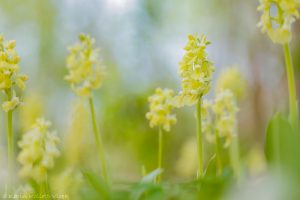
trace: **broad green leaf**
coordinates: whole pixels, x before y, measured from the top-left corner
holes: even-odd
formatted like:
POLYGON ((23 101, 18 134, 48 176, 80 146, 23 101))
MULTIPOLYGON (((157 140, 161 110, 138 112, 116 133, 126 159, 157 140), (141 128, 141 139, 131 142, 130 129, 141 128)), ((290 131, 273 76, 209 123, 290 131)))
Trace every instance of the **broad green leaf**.
POLYGON ((146 175, 146 176, 143 177, 141 181, 143 183, 147 183, 154 182, 158 175, 162 174, 163 170, 161 169, 156 169, 154 170, 146 175))
POLYGON ((265 152, 267 160, 271 166, 278 168, 285 173, 287 173, 293 176, 297 175, 298 179, 300 176, 300 135, 297 131, 293 131, 292 127, 290 123, 281 113, 276 113, 270 121, 267 128, 265 144, 265 152))
POLYGON ((164 191, 162 187, 162 185, 160 185, 152 183, 139 183, 132 188, 132 191, 130 197, 131 200, 160 200, 164 199, 164 191))
POLYGON ((216 173, 216 155, 214 154, 209 160, 207 164, 207 166, 204 172, 204 176, 211 175, 216 173))
POLYGON ((112 199, 111 196, 110 190, 107 184, 100 178, 95 174, 91 172, 87 171, 83 171, 82 173, 86 181, 89 185, 90 187, 84 192, 88 193, 96 198, 107 199, 107 200, 112 199))
POLYGON ((292 131, 291 126, 287 119, 284 118, 281 113, 276 113, 272 118, 269 123, 267 128, 265 142, 265 151, 266 157, 268 162, 276 165, 281 163, 281 159, 283 155, 284 155, 286 150, 284 148, 285 144, 288 139, 292 135, 292 131))

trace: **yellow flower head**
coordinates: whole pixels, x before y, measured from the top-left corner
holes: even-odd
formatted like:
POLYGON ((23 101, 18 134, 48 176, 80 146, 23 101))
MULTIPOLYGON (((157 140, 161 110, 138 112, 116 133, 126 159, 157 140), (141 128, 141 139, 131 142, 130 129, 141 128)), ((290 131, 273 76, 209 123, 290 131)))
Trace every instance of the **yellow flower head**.
POLYGON ((216 86, 216 92, 218 93, 222 91, 227 89, 231 91, 239 101, 240 100, 245 96, 245 93, 247 85, 246 81, 243 77, 241 73, 237 67, 233 66, 228 68, 224 71, 221 74, 218 79, 216 86))
POLYGON ((150 121, 150 127, 159 126, 160 126, 166 131, 170 131, 171 125, 175 124, 176 122, 176 117, 173 113, 172 115, 171 112, 173 108, 173 103, 172 105, 173 100, 173 96, 174 94, 173 90, 167 89, 162 90, 161 88, 157 88, 154 95, 150 96, 148 100, 150 104, 150 111, 146 114, 146 118, 150 121))
POLYGON ((176 106, 180 107, 186 105, 192 105, 196 103, 200 97, 208 93, 211 84, 212 74, 214 72, 214 68, 212 62, 208 60, 206 51, 206 47, 211 43, 205 38, 207 37, 203 35, 200 37, 192 35, 188 35, 188 42, 184 49, 186 52, 182 60, 179 64, 180 64, 179 73, 182 80, 181 84, 182 90, 179 94, 175 99, 176 106))
POLYGON ((16 42, 15 40, 5 41, 3 35, 0 35, 0 90, 1 90, 8 94, 9 93, 14 93, 14 95, 7 101, 2 104, 2 108, 3 108, 5 112, 7 112, 14 109, 19 103, 19 99, 15 94, 13 86, 17 85, 16 86, 23 90, 25 89, 25 81, 29 78, 25 75, 19 74, 19 64, 20 58, 15 50, 16 42))
POLYGON ((104 75, 104 67, 102 63, 99 58, 99 49, 95 49, 94 46, 95 40, 87 35, 81 34, 79 37, 80 42, 69 48, 70 53, 67 59, 67 66, 69 73, 64 78, 70 83, 73 90, 77 95, 85 97, 90 97, 92 90, 100 88, 104 75))
POLYGON ((30 178, 34 180, 39 183, 45 181, 47 173, 47 170, 53 168, 54 164, 54 159, 61 154, 57 148, 57 143, 59 142, 59 138, 57 137, 55 132, 50 132, 48 127, 52 126, 50 122, 40 118, 41 119, 37 119, 31 130, 24 134, 22 140, 18 143, 21 150, 17 160, 21 163, 22 167, 20 171, 20 176, 26 178, 30 178))
POLYGON ((294 21, 300 17, 298 9, 300 5, 299 0, 260 0, 260 5, 257 9, 263 12, 260 20, 259 25, 262 29, 262 32, 266 32, 274 43, 284 44, 289 42, 292 36, 291 31, 291 26, 294 21))
POLYGON ((231 143, 232 136, 237 133, 237 113, 239 110, 237 106, 235 97, 231 91, 229 90, 224 90, 219 93, 216 96, 214 104, 212 108, 214 112, 215 116, 215 131, 218 131, 220 137, 224 138, 225 142, 224 147, 228 147, 231 143))

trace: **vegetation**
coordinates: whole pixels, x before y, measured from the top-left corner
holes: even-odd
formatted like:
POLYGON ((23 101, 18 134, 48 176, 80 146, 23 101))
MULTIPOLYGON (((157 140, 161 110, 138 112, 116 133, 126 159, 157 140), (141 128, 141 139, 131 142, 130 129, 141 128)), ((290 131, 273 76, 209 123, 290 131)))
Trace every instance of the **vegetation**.
MULTIPOLYGON (((260 152, 255 151, 254 144, 241 139, 241 134, 244 130, 240 125, 242 106, 249 92, 247 78, 243 76, 237 65, 229 67, 219 73, 215 63, 210 59, 208 48, 213 45, 205 35, 194 34, 188 36, 182 57, 178 67, 178 73, 181 83, 169 89, 153 81, 156 89, 147 91, 148 98, 125 91, 119 91, 111 84, 104 84, 120 81, 118 76, 108 74, 110 64, 106 62, 105 55, 97 47, 96 41, 88 34, 79 34, 78 42, 70 47, 65 66, 64 81, 74 93, 69 124, 64 119, 68 117, 66 113, 61 112, 57 102, 54 110, 59 113, 59 118, 63 124, 67 124, 66 133, 62 134, 50 130, 57 125, 47 120, 42 116, 47 115, 47 110, 43 109, 43 99, 47 96, 25 86, 28 76, 20 73, 23 69, 19 67, 20 58, 17 52, 15 40, 5 40, 4 35, 0 35, 0 88, 3 93, 2 109, 5 114, 6 130, 6 167, 4 184, 0 186, 1 199, 92 199, 119 200, 208 199, 240 199, 247 194, 249 183, 255 185, 254 190, 261 187, 268 200, 273 198, 268 188, 275 188, 274 193, 280 199, 300 199, 300 192, 297 187, 300 183, 300 145, 300 125, 294 65, 290 47, 293 36, 292 25, 299 17, 300 2, 296 0, 261 0, 258 9, 262 13, 259 25, 263 33, 267 33, 272 43, 282 45, 289 96, 288 115, 277 106, 266 127, 264 146, 264 155, 260 152), (122 170, 134 170, 138 175, 133 178, 128 174, 125 181, 119 182, 115 174, 122 170), (141 158, 137 170, 133 166, 134 159, 129 158, 133 154, 141 158), (127 152, 117 151, 121 144, 129 146, 133 152, 127 152), (102 107, 99 102, 111 102, 110 106, 102 107), (193 128, 185 130, 185 122, 189 125, 194 124, 193 128), (172 136, 181 133, 182 136, 176 141, 172 136), (174 171, 185 178, 172 177, 174 171), (113 132, 122 132, 116 137, 111 136, 113 132), (136 135, 128 139, 134 128, 136 135), (251 170, 260 171, 252 176, 251 170), (148 120, 150 128, 143 126, 148 120), (106 126, 107 121, 111 121, 111 127, 106 126), (19 118, 13 117, 13 113, 18 113, 19 118), (147 136, 142 137, 138 132, 142 132, 147 136), (112 162, 117 162, 116 167, 112 167, 112 162), (103 109, 100 114, 98 107, 103 109), (247 155, 252 162, 247 161, 247 155), (187 136, 187 132, 194 132, 187 136), (266 167, 264 161, 266 157, 266 167)), ((259 194, 254 194, 253 199, 260 198, 259 194)))

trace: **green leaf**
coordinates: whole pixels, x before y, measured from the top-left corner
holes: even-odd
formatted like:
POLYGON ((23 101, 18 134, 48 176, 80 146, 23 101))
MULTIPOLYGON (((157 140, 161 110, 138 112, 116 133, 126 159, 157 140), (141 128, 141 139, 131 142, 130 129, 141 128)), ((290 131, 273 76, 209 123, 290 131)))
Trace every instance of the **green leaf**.
POLYGON ((91 199, 108 199, 106 200, 112 199, 111 196, 110 190, 107 184, 99 177, 95 174, 89 171, 82 171, 82 173, 85 179, 89 184, 89 188, 86 188, 84 192, 85 195, 92 196, 91 199))
POLYGON ((143 177, 141 181, 143 183, 147 183, 154 182, 158 175, 162 174, 163 170, 161 169, 156 169, 154 170, 146 175, 146 176, 143 177))
POLYGON ((265 144, 265 151, 267 160, 270 164, 281 165, 283 161, 283 160, 288 154, 290 150, 289 144, 290 145, 292 145, 291 141, 292 141, 295 135, 293 132, 292 127, 289 121, 280 113, 276 113, 272 118, 269 123, 267 128, 265 144))
POLYGON ((132 191, 130 197, 131 200, 158 200, 165 199, 164 196, 164 191, 161 185, 156 184, 152 183, 139 183, 132 188, 132 191))
POLYGON ((216 174, 216 155, 214 154, 209 160, 207 164, 207 166, 204 172, 204 176, 215 174, 216 174))
POLYGON ((265 152, 267 160, 270 164, 280 165, 282 157, 286 153, 284 147, 286 142, 289 137, 291 137, 292 131, 291 126, 287 119, 284 118, 281 113, 276 113, 269 122, 266 133, 265 148, 265 152))
POLYGON ((156 200, 165 199, 164 196, 164 190, 162 186, 163 185, 156 184, 155 181, 158 175, 160 175, 163 171, 163 170, 158 168, 149 173, 145 176, 144 176, 140 182, 135 185, 134 186, 131 191, 130 199, 133 200, 156 200))
POLYGON ((30 186, 34 189, 35 193, 37 193, 37 194, 41 192, 40 189, 40 187, 38 183, 32 179, 28 179, 27 181, 30 186))
POLYGON ((300 153, 299 155, 300 149, 300 135, 297 131, 293 131, 292 127, 288 119, 287 119, 280 113, 278 113, 273 116, 268 125, 266 134, 265 147, 265 152, 268 163, 272 166, 279 168, 282 172, 290 174, 290 175, 300 177, 300 153))

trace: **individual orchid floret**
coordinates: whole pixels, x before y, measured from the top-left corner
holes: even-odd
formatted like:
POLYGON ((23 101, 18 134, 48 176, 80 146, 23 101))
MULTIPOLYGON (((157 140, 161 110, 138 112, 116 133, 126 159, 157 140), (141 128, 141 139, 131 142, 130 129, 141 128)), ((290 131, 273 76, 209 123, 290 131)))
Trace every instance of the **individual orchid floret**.
POLYGON ((20 101, 18 97, 16 95, 14 91, 12 98, 10 99, 12 100, 6 101, 2 104, 2 109, 6 112, 8 112, 15 109, 20 103, 20 101))

